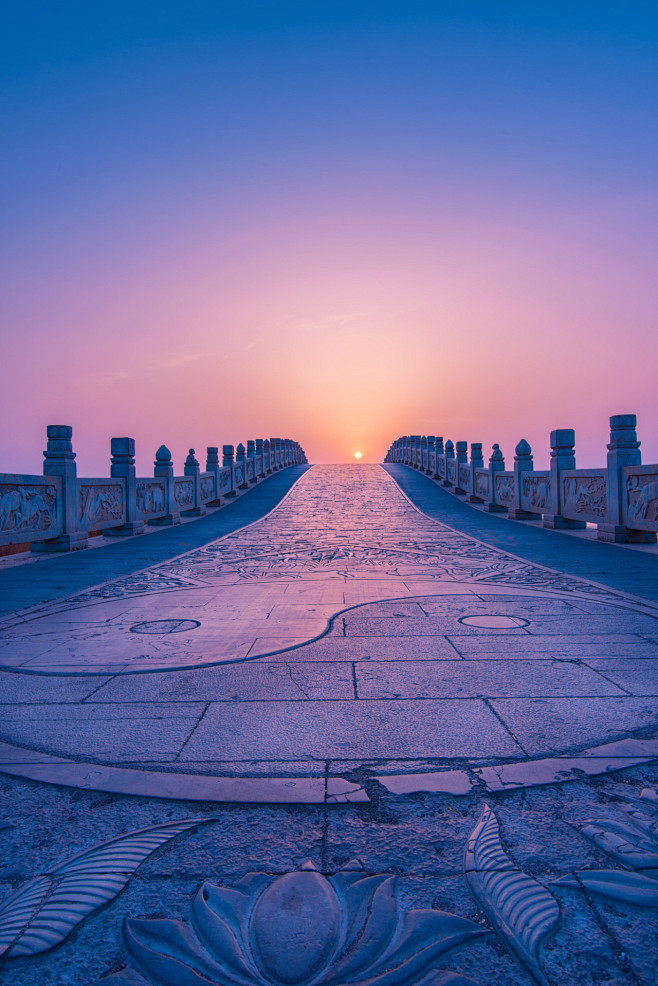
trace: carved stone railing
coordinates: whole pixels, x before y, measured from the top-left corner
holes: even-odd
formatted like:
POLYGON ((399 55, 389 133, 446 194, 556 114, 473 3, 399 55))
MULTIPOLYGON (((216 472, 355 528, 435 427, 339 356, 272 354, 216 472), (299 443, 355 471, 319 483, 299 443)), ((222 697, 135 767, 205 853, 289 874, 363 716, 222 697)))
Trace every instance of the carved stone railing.
POLYGON ((236 496, 274 472, 295 464, 308 462, 300 443, 291 440, 274 438, 249 441, 247 447, 223 445, 223 460, 220 466, 218 447, 208 447, 205 472, 201 470, 193 449, 189 450, 182 476, 175 476, 170 450, 163 445, 156 451, 153 477, 137 477, 135 466, 135 441, 130 438, 111 438, 110 478, 78 478, 72 444, 72 430, 70 426, 52 425, 47 427, 47 448, 44 454, 43 476, 0 474, 0 545, 29 545, 33 551, 68 551, 86 547, 90 532, 123 536, 143 533, 145 524, 168 525, 180 523, 181 517, 202 516, 208 508, 221 506, 225 498, 236 496))
POLYGON ((573 429, 560 429, 550 432, 551 457, 549 470, 535 471, 531 447, 524 439, 516 447, 513 469, 506 471, 504 459, 498 444, 494 445, 488 466, 484 466, 481 443, 471 444, 470 462, 466 442, 451 442, 435 436, 404 436, 393 442, 385 458, 385 462, 399 462, 426 473, 451 492, 464 496, 469 502, 482 504, 490 512, 506 512, 511 519, 542 519, 544 528, 583 529, 588 523, 596 525, 597 538, 604 541, 655 543, 658 530, 658 465, 642 465, 635 415, 625 414, 610 417, 610 441, 605 468, 576 469, 573 429))

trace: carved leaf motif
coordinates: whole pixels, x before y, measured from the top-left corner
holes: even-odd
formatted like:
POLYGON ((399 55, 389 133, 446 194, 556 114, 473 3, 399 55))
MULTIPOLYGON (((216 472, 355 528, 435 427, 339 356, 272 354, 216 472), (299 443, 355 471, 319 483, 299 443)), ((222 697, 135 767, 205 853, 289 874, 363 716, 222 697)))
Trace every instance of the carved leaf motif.
POLYGON ((638 801, 631 802, 630 806, 624 809, 627 817, 622 821, 611 819, 591 820, 582 827, 581 832, 621 863, 638 872, 623 870, 597 870, 579 871, 572 876, 568 875, 555 882, 559 885, 577 888, 581 886, 586 890, 610 900, 647 907, 658 907, 658 820, 655 815, 656 809, 656 792, 644 788, 638 801), (646 808, 654 814, 646 814, 646 808))
POLYGON ((499 825, 493 810, 485 804, 478 824, 469 839, 465 859, 465 873, 473 894, 488 913, 497 930, 505 937, 522 963, 538 984, 549 986, 537 958, 538 945, 542 938, 552 930, 559 917, 559 907, 554 897, 542 886, 519 869, 505 852, 500 841, 499 825))
POLYGON ((605 820, 601 822, 591 821, 581 829, 584 834, 620 862, 635 869, 653 868, 658 870, 658 842, 643 832, 640 826, 630 821, 621 822, 612 820, 605 820))
POLYGON ((591 870, 580 871, 574 876, 569 875, 556 880, 554 884, 578 889, 582 885, 585 890, 614 901, 654 908, 658 908, 658 881, 642 874, 621 870, 591 870))
POLYGON ((100 844, 75 856, 22 886, 0 906, 0 955, 11 957, 34 955, 52 948, 63 940, 89 914, 118 895, 136 869, 155 849, 182 832, 210 819, 197 819, 171 822, 137 831, 100 844))

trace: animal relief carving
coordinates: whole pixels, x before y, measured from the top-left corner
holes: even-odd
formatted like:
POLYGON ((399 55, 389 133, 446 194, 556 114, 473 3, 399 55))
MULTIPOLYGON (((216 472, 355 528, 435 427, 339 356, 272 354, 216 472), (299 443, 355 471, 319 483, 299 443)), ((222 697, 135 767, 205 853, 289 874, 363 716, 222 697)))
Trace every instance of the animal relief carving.
POLYGON ((502 503, 512 503, 514 499, 514 477, 510 476, 497 476, 495 479, 495 486, 496 500, 502 503))
POLYGON ((79 492, 80 522, 89 529, 96 523, 120 520, 123 512, 123 491, 121 486, 117 485, 106 486, 89 485, 80 487, 79 492))
POLYGON ((581 515, 591 515, 605 517, 607 509, 607 493, 606 480, 602 477, 566 477, 564 481, 564 510, 581 515))
POLYGON ((201 492, 201 500, 206 501, 213 498, 215 481, 213 476, 202 477, 200 486, 201 492))
POLYGON ((136 490, 136 500, 138 509, 145 514, 155 514, 165 512, 165 492, 163 486, 158 483, 138 483, 136 490))
POLYGON ((627 480, 627 492, 628 498, 627 521, 630 525, 632 521, 658 522, 658 474, 631 475, 627 480))
POLYGON ((524 476, 522 480, 523 489, 523 493, 530 505, 537 508, 542 509, 547 506, 550 492, 550 482, 547 478, 536 476, 524 476))
POLYGON ((175 483, 174 499, 180 507, 192 506, 194 499, 194 493, 193 480, 182 480, 175 483))
POLYGON ((56 523, 56 508, 57 492, 55 487, 39 485, 32 486, 22 485, 17 486, 0 485, 0 532, 19 531, 45 531, 56 523))
POLYGON ((484 473, 475 473, 475 493, 480 497, 484 498, 489 496, 489 476, 484 473))

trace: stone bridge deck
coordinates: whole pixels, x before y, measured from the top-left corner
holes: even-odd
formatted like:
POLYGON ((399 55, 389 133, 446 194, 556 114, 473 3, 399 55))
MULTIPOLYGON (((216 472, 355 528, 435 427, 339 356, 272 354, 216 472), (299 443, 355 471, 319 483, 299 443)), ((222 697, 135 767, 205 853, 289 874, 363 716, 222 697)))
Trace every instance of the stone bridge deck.
MULTIPOLYGON (((492 542, 510 541, 499 519, 488 519, 493 532, 488 543, 436 519, 446 507, 475 514, 403 466, 316 467, 304 473, 270 513, 215 540, 149 566, 5 618, 0 629, 0 665, 5 669, 0 724, 5 742, 61 757, 214 775, 304 776, 349 775, 357 768, 393 772, 553 756, 588 749, 655 726, 658 653, 655 557, 527 529, 514 557, 492 542), (569 575, 541 563, 556 562, 564 552, 569 575), (622 592, 630 568, 635 596, 622 592)), ((124 543, 123 554, 142 560, 146 538, 124 543)), ((67 558, 69 571, 82 578, 89 554, 67 558)), ((242 522, 260 505, 243 497, 242 522)), ((49 564, 65 582, 62 561, 49 564)), ((94 562, 110 564, 100 548, 94 562)), ((182 530, 179 539, 200 535, 182 530)))
MULTIPOLYGON (((656 554, 585 541, 481 515, 406 467, 357 465, 291 468, 212 516, 173 530, 0 572, 4 614, 0 627, 0 770, 15 777, 4 785, 48 782, 19 788, 25 804, 51 804, 71 787, 93 807, 102 792, 142 797, 118 799, 110 815, 149 824, 176 800, 179 812, 218 811, 222 801, 322 807, 323 817, 291 815, 282 831, 262 807, 244 807, 271 872, 295 864, 298 843, 328 871, 346 862, 349 854, 368 857, 371 872, 386 866, 419 879, 415 859, 443 826, 447 847, 462 846, 485 794, 510 808, 509 832, 521 825, 505 798, 523 795, 528 814, 542 829, 550 866, 555 867, 566 825, 558 807, 562 835, 553 835, 540 818, 543 786, 570 779, 580 818, 597 807, 586 778, 627 767, 637 799, 658 749, 658 561, 656 554), (338 804, 352 805, 370 833, 331 828, 326 811, 338 804), (441 799, 430 807, 395 808, 411 792, 441 799), (393 836, 396 811, 401 843, 393 836)), ((651 959, 638 924, 615 941, 589 916, 587 929, 601 962, 616 962, 615 984, 650 982, 651 959), (633 970, 626 975, 621 945, 633 951, 633 970)), ((488 949, 486 982, 530 983, 528 967, 488 949)), ((549 983, 607 983, 571 957, 566 979, 556 972, 570 946, 563 944, 549 983)), ((30 978, 32 967, 13 965, 10 983, 67 982, 66 978, 30 978)), ((237 869, 256 853, 242 840, 237 869)), ((454 910, 463 891, 455 886, 447 895, 454 910)), ((223 838, 244 816, 225 818, 223 838)), ((456 882, 462 864, 447 865, 456 882)))

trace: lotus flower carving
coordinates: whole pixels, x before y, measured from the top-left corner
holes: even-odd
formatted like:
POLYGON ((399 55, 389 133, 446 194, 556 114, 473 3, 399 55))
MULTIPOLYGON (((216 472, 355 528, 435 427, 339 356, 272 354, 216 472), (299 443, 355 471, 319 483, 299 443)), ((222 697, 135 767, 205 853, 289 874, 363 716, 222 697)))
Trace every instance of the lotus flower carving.
POLYGON ((193 903, 191 924, 170 920, 128 920, 124 926, 124 939, 134 967, 102 981, 117 984, 155 983, 161 986, 372 986, 474 986, 473 981, 455 973, 435 970, 440 957, 451 948, 473 941, 487 933, 471 921, 433 909, 401 911, 396 898, 394 877, 367 875, 359 863, 353 863, 332 877, 325 877, 308 861, 298 870, 276 877, 261 872, 248 875, 232 890, 206 882, 200 889, 193 903))

